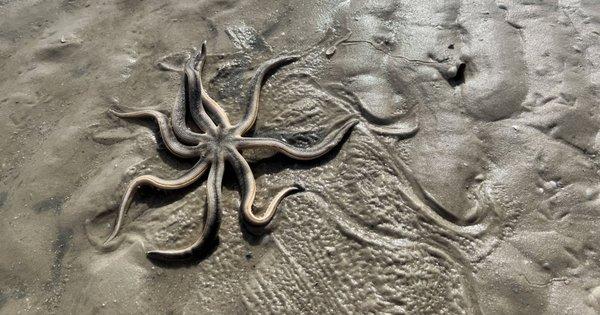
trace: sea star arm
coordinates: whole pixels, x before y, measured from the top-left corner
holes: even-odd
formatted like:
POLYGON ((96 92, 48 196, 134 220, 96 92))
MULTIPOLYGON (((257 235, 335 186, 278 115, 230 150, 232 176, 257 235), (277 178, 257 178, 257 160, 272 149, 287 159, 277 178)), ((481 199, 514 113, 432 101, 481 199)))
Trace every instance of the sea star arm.
POLYGON ((144 184, 167 190, 171 190, 183 188, 191 184, 204 174, 210 163, 210 160, 204 159, 196 164, 190 171, 180 178, 174 179, 164 179, 150 175, 143 175, 135 178, 128 186, 120 206, 117 218, 112 232, 105 242, 105 244, 109 242, 116 237, 121 227, 124 216, 132 201, 135 193, 140 186, 144 184))
POLYGON ((176 136, 182 141, 188 144, 194 145, 198 144, 199 140, 202 136, 202 134, 194 132, 187 127, 185 118, 186 110, 186 90, 185 86, 186 82, 185 74, 182 79, 182 83, 177 100, 172 108, 171 121, 172 126, 176 136))
POLYGON ((262 64, 257 71, 253 79, 254 83, 254 86, 249 106, 241 120, 236 126, 238 134, 242 135, 252 128, 257 118, 259 102, 260 92, 265 75, 271 70, 286 63, 292 62, 298 60, 300 56, 284 56, 270 60, 262 64))
POLYGON ((209 95, 204 88, 201 79, 201 73, 204 67, 206 59, 206 41, 204 41, 200 50, 200 53, 196 55, 194 59, 197 63, 197 67, 193 68, 196 76, 196 82, 198 90, 200 91, 201 101, 200 105, 205 105, 207 110, 211 112, 218 125, 225 127, 230 127, 230 122, 228 116, 221 106, 213 99, 209 95))
POLYGON ((338 145, 347 132, 359 121, 351 117, 346 117, 334 123, 334 128, 315 146, 307 148, 297 148, 277 139, 254 137, 256 138, 242 138, 238 143, 237 147, 241 149, 255 147, 273 149, 292 158, 302 160, 309 160, 317 158, 325 154, 338 145))
POLYGON ((224 169, 224 161, 222 157, 215 159, 210 170, 207 182, 207 199, 204 223, 200 237, 192 244, 186 248, 169 250, 153 250, 147 252, 147 256, 152 259, 167 260, 179 260, 189 258, 199 249, 203 247, 211 240, 215 238, 219 225, 219 210, 221 207, 221 188, 224 169))
POLYGON ((155 110, 143 110, 127 112, 119 112, 111 109, 110 112, 119 117, 124 118, 140 118, 151 117, 155 119, 158 125, 163 141, 170 152, 182 158, 189 158, 197 156, 193 146, 188 146, 179 142, 169 125, 166 115, 155 110))
POLYGON ((418 123, 414 123, 409 125, 400 125, 380 126, 368 124, 367 128, 368 128, 376 133, 386 135, 391 135, 396 136, 400 138, 404 138, 412 136, 417 133, 420 127, 418 123))
POLYGON ((262 215, 259 216, 253 213, 253 204, 256 192, 256 184, 250 167, 242 155, 235 149, 230 149, 230 154, 228 155, 228 159, 235 171, 241 187, 241 195, 240 210, 246 223, 247 223, 253 226, 265 226, 270 222, 275 214, 277 207, 283 198, 293 193, 301 190, 299 187, 291 187, 285 188, 278 192, 269 204, 267 208, 262 215))
POLYGON ((198 126, 201 129, 205 132, 214 134, 216 131, 216 126, 205 109, 201 96, 202 86, 201 81, 195 68, 195 63, 196 63, 203 58, 202 49, 193 55, 186 63, 184 67, 184 76, 187 84, 185 84, 187 101, 192 119, 198 126))

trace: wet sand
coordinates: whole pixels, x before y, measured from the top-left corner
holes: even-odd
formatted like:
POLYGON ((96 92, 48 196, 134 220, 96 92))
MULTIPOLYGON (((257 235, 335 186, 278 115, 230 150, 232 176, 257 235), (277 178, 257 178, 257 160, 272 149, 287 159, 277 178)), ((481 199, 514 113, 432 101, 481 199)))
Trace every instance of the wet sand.
POLYGON ((598 178, 600 63, 600 5, 594 1, 428 1, 302 1, 0 1, 0 253, 0 314, 53 313, 149 314, 280 313, 533 314, 594 314, 600 312, 598 178), (281 188, 299 184, 306 190, 283 199, 268 234, 258 238, 242 228, 238 213, 240 188, 231 169, 224 173, 221 229, 211 247, 190 261, 171 263, 148 260, 145 251, 156 248, 179 248, 193 242, 202 227, 207 179, 179 192, 144 189, 136 196, 115 247, 105 249, 101 244, 110 233, 126 186, 135 176, 151 174, 174 179, 195 163, 171 156, 151 120, 122 120, 107 113, 114 105, 170 111, 179 91, 181 74, 167 69, 181 67, 190 53, 206 39, 209 53, 202 80, 209 93, 237 122, 247 108, 251 77, 262 62, 284 55, 297 54, 302 58, 270 75, 263 86, 254 135, 277 138, 300 147, 315 145, 338 118, 351 113, 361 121, 339 147, 317 160, 300 162, 269 152, 245 151, 257 181, 257 205, 263 208, 281 188))

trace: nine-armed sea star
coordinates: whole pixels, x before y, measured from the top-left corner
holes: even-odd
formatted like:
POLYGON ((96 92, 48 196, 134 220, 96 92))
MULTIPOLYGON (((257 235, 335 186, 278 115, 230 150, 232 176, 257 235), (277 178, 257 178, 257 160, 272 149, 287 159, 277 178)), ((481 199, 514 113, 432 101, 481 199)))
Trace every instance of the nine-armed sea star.
POLYGON ((121 227, 125 213, 131 204, 135 191, 143 184, 167 190, 183 188, 195 182, 210 168, 207 183, 207 198, 205 220, 200 236, 193 244, 185 248, 172 250, 153 250, 147 252, 148 257, 165 260, 189 258, 216 236, 220 221, 219 216, 221 205, 221 185, 226 160, 234 168, 241 187, 241 199, 240 210, 245 223, 254 228, 266 226, 272 219, 279 203, 284 197, 301 189, 297 187, 288 187, 278 192, 261 216, 257 215, 252 210, 256 189, 255 181, 250 166, 239 151, 248 148, 266 148, 271 149, 295 159, 308 160, 317 158, 325 154, 339 144, 344 136, 359 121, 349 115, 333 124, 334 128, 322 140, 319 144, 309 148, 296 148, 282 141, 270 138, 244 137, 254 124, 257 116, 260 91, 267 72, 284 64, 298 60, 299 56, 285 56, 270 60, 261 65, 254 76, 254 87, 248 109, 239 123, 232 125, 227 115, 218 103, 210 97, 204 89, 201 82, 201 73, 206 57, 206 42, 190 57, 184 67, 181 94, 179 100, 172 109, 170 123, 166 115, 156 110, 141 110, 125 112, 110 110, 114 115, 124 118, 152 117, 156 120, 164 143, 170 152, 182 158, 198 158, 199 160, 189 172, 177 179, 163 179, 150 175, 137 176, 128 186, 119 209, 118 216, 112 232, 105 242, 105 245, 116 237, 121 227), (186 110, 190 113, 193 121, 203 133, 196 133, 186 125, 186 110))

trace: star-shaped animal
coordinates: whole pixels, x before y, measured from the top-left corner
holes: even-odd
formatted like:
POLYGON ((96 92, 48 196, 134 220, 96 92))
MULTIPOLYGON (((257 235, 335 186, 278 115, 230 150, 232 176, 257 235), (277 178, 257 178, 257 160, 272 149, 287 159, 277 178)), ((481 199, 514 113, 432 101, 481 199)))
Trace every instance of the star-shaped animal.
POLYGON ((182 177, 175 179, 164 179, 151 175, 144 175, 134 178, 128 185, 120 206, 115 224, 112 232, 105 242, 106 245, 117 236, 122 225, 124 216, 131 203, 137 189, 142 185, 148 185, 167 190, 179 189, 194 183, 208 170, 206 211, 204 218, 204 225, 198 239, 186 248, 171 250, 153 250, 146 252, 149 258, 165 260, 184 259, 191 257, 216 236, 220 221, 222 179, 226 162, 235 170, 241 189, 241 201, 240 210, 245 224, 252 228, 261 228, 266 226, 272 219, 281 200, 289 194, 299 191, 300 187, 287 187, 278 192, 261 215, 257 215, 253 209, 256 187, 254 176, 249 165, 240 151, 251 148, 269 148, 297 160, 308 160, 315 159, 327 153, 340 143, 344 136, 357 124, 358 120, 350 116, 345 117, 334 123, 334 127, 317 145, 307 148, 298 148, 276 139, 244 136, 253 126, 257 117, 260 92, 266 74, 276 68, 299 59, 299 56, 286 56, 273 59, 262 64, 256 72, 253 81, 254 86, 249 106, 241 121, 234 125, 230 123, 228 116, 218 103, 207 94, 202 85, 201 74, 206 58, 206 42, 187 61, 184 67, 181 94, 179 100, 172 109, 170 121, 165 114, 155 110, 118 111, 110 110, 112 114, 122 118, 138 118, 147 117, 156 119, 163 140, 168 150, 180 158, 198 159, 197 163, 182 177), (192 120, 202 133, 194 132, 186 123, 187 111, 191 116, 192 120))

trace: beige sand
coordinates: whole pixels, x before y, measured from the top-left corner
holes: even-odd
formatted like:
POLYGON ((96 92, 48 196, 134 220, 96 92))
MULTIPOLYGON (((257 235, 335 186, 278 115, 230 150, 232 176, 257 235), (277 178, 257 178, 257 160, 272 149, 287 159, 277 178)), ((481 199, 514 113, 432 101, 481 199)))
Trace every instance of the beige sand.
POLYGON ((596 1, 211 1, 0 1, 0 307, 0 313, 148 314, 283 313, 595 314, 600 311, 598 178, 600 63, 600 4, 596 1), (264 86, 255 135, 278 137, 300 146, 317 143, 327 128, 342 115, 355 112, 361 121, 339 149, 316 161, 298 162, 265 152, 245 152, 257 178, 259 205, 263 205, 281 188, 297 183, 307 190, 282 200, 270 234, 262 238, 252 237, 240 227, 238 187, 232 172, 225 173, 222 221, 217 244, 202 257, 182 263, 158 263, 145 258, 147 248, 176 248, 192 242, 202 225, 206 188, 201 184, 178 192, 142 191, 131 207, 116 249, 103 251, 100 245, 110 232, 124 188, 133 177, 147 173, 173 178, 194 164, 168 155, 152 121, 125 121, 106 114, 112 105, 169 110, 176 99, 181 78, 167 67, 180 67, 189 53, 206 39, 210 54, 204 74, 204 85, 235 119, 240 119, 247 103, 249 79, 261 62, 286 54, 300 54, 302 59, 270 77, 264 86))

